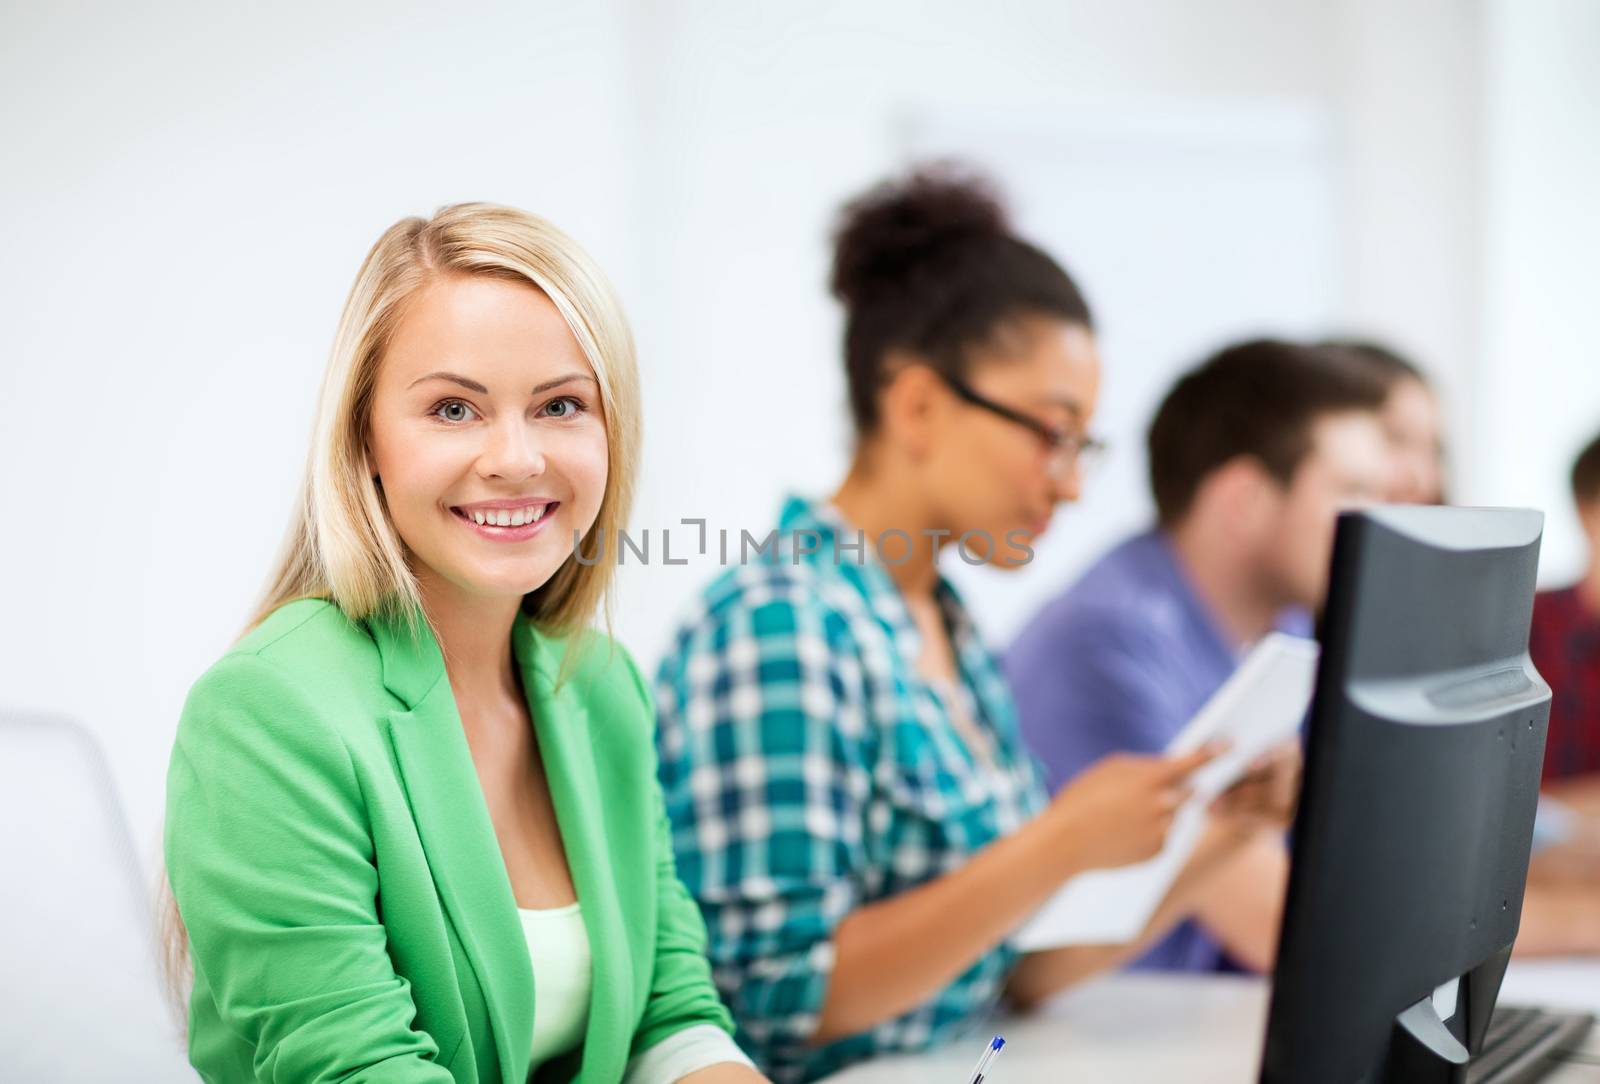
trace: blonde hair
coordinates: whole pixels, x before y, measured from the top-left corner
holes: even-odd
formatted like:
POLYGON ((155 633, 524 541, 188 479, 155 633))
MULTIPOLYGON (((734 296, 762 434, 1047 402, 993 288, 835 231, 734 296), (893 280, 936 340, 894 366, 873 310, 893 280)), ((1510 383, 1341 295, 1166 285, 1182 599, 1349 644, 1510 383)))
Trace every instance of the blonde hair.
MULTIPOLYGON (((482 275, 529 282, 547 295, 560 311, 599 382, 610 456, 606 490, 594 524, 580 544, 614 535, 624 526, 632 500, 639 445, 639 393, 633 338, 617 296, 595 264, 577 244, 545 220, 512 208, 482 202, 446 206, 430 219, 406 218, 388 229, 368 253, 346 302, 323 380, 300 496, 267 588, 248 624, 252 627, 289 600, 308 597, 328 598, 354 621, 385 609, 409 618, 421 610, 420 594, 402 543, 390 521, 364 449, 378 365, 410 299, 426 285, 446 275, 482 275)), ((614 564, 603 560, 579 561, 574 554, 544 584, 524 598, 524 609, 545 632, 566 633, 582 628, 608 599, 614 564)))
MULTIPOLYGON (((419 587, 367 459, 366 440, 378 367, 411 298, 431 283, 450 275, 481 275, 533 284, 556 305, 597 378, 605 421, 609 463, 605 492, 593 526, 548 581, 524 597, 523 609, 544 632, 561 635, 582 631, 602 608, 608 623, 614 564, 603 559, 606 538, 624 527, 632 503, 640 441, 640 404, 634 341, 618 296, 592 259, 569 237, 542 218, 511 207, 473 201, 447 206, 428 219, 410 216, 387 229, 366 256, 345 303, 321 385, 309 451, 294 512, 266 588, 246 627, 248 631, 285 603, 302 598, 327 598, 353 621, 382 611, 411 621, 424 612, 419 587)), ((181 1020, 191 974, 186 932, 164 876, 159 934, 168 986, 181 1020)), ((563 676, 575 653, 564 652, 563 676)))

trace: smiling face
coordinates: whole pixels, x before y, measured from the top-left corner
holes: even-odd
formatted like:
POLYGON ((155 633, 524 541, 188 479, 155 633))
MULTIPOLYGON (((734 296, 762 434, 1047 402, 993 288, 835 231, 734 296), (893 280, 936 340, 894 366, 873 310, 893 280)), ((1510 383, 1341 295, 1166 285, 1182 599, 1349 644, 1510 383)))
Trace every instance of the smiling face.
POLYGON ((593 525, 606 492, 609 446, 597 380, 561 313, 543 292, 527 282, 480 275, 444 275, 410 300, 379 365, 370 413, 366 451, 396 531, 407 548, 424 593, 451 590, 475 598, 515 599, 543 585, 572 554, 574 533, 581 537, 593 525))
MULTIPOLYGON (((1067 456, 1054 456, 1043 437, 1023 425, 941 390, 941 405, 931 420, 937 431, 927 445, 932 450, 922 466, 923 481, 939 520, 957 537, 966 532, 984 532, 995 541, 994 565, 1002 568, 1047 527, 1058 504, 1079 498, 1082 480, 1080 467, 1067 456), (1053 459, 1068 463, 1053 471, 1053 459)), ((1073 441, 1085 437, 1098 400, 1100 369, 1094 336, 1083 324, 1042 316, 1020 318, 1005 328, 988 347, 974 351, 965 383, 981 397, 1042 423, 1073 441)))

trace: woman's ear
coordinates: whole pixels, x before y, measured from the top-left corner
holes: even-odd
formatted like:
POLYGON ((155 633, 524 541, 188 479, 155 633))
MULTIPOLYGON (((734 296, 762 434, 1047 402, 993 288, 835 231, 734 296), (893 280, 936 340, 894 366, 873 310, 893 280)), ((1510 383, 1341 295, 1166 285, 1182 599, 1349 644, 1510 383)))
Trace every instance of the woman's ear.
POLYGON ((916 359, 908 357, 886 359, 886 366, 892 373, 880 394, 880 416, 884 435, 919 459, 935 443, 942 404, 941 394, 945 391, 943 383, 933 369, 916 359))

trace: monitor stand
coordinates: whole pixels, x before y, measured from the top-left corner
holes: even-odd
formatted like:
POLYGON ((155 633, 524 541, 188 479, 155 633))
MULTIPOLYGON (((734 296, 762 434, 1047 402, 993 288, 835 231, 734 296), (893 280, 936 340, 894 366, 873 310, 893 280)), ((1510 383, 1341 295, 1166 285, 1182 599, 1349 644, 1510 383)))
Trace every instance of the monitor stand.
POLYGON ((1471 1055, 1467 1045, 1480 1046, 1511 955, 1509 947, 1486 960, 1459 980, 1457 1010, 1443 1019, 1432 995, 1416 1003, 1397 1016, 1381 1084, 1464 1084, 1471 1055), (1445 1019, 1461 1019, 1465 1022, 1466 1043, 1451 1030, 1445 1019))

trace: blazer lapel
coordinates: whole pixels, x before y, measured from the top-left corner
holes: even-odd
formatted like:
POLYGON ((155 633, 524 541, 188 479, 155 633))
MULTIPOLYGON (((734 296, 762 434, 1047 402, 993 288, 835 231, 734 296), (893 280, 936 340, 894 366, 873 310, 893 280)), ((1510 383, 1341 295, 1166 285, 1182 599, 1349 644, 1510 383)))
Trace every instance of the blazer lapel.
POLYGON ((435 886, 482 990, 504 1084, 520 1084, 530 1058, 534 1005, 531 964, 513 893, 435 638, 419 614, 415 636, 401 618, 371 618, 368 622, 381 656, 384 684, 406 707, 389 713, 389 735, 435 886))
POLYGON ((556 685, 561 662, 559 652, 519 613, 513 632, 513 643, 521 666, 541 755, 592 953, 593 985, 582 1059, 581 1080, 619 1080, 627 1063, 634 1022, 630 1009, 630 993, 634 985, 633 965, 625 935, 618 888, 605 835, 605 821, 589 730, 590 720, 580 692, 576 666, 566 682, 556 685))

